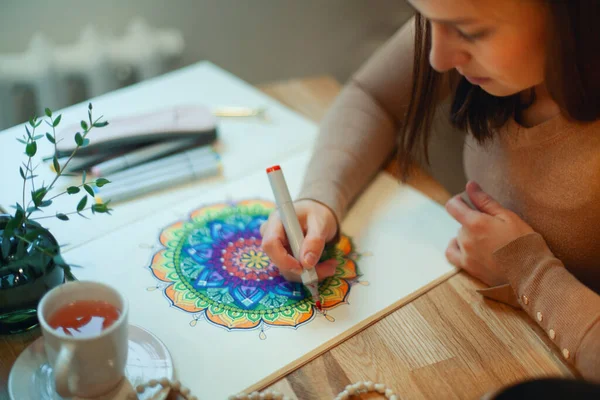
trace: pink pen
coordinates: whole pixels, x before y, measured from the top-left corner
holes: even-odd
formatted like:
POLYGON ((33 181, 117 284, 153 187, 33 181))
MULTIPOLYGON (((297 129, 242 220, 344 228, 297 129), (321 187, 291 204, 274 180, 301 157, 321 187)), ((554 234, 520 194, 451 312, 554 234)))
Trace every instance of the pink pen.
MULTIPOLYGON (((302 243, 304 238, 302 229, 299 222, 283 173, 279 165, 276 165, 266 170, 277 205, 278 209, 293 255, 297 260, 301 260, 301 253, 302 243)), ((303 283, 309 290, 317 308, 321 310, 321 305, 318 287, 318 277, 315 268, 304 268, 301 277, 303 283)))

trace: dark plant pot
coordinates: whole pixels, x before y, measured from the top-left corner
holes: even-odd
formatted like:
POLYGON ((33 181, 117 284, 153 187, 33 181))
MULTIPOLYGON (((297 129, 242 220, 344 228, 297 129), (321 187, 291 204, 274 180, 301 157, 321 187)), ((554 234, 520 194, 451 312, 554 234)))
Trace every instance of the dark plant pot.
MULTIPOLYGON (((4 285, 0 289, 0 334, 5 334, 22 332, 37 326, 38 322, 37 315, 37 307, 40 300, 46 292, 64 282, 65 275, 62 268, 54 264, 54 261, 50 261, 40 276, 31 276, 24 272, 15 274, 11 272, 3 272, 0 264, 0 280, 4 279, 4 285)), ((0 215, 0 234, 6 225, 8 219, 8 215, 0 215)), ((52 244, 57 245, 56 239, 48 232, 47 238, 52 244)))

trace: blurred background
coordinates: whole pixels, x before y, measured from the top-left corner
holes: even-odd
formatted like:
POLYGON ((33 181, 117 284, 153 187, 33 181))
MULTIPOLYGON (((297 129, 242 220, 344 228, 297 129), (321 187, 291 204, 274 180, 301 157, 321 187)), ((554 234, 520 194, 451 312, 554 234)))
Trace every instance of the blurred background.
POLYGON ((252 84, 257 84, 315 75, 331 75, 342 83, 388 38, 411 16, 411 10, 403 0, 175 0, 106 0, 102 1, 80 0, 0 0, 0 24, 4 33, 0 38, 0 130, 25 121, 35 112, 40 113, 42 105, 57 109, 154 76, 204 60, 209 60, 252 84))

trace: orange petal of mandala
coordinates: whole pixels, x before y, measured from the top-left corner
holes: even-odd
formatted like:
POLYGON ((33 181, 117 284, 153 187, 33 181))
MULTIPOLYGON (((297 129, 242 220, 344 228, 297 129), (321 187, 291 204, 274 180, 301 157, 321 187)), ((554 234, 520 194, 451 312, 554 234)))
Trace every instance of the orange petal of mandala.
POLYGON ((353 279, 357 277, 356 266, 355 262, 353 260, 347 259, 342 267, 338 267, 337 271, 335 276, 340 278, 349 279, 353 279))
POLYGON ((302 312, 297 314, 296 318, 289 318, 281 316, 275 321, 269 321, 265 320, 265 324, 276 326, 297 326, 311 319, 314 314, 314 307, 310 307, 308 312, 302 312))
POLYGON ((352 245, 350 240, 347 236, 343 235, 341 235, 339 242, 338 242, 336 247, 341 251, 342 251, 344 255, 348 255, 352 250, 352 245))
POLYGON ((238 205, 251 206, 256 205, 260 205, 268 209, 272 209, 276 208, 276 207, 275 203, 269 201, 259 200, 244 200, 237 203, 238 205))
POLYGON ((197 220, 202 219, 202 217, 206 214, 215 211, 223 210, 222 209, 231 207, 231 205, 223 203, 220 204, 216 204, 198 209, 193 212, 190 216, 191 221, 192 220, 197 220))
POLYGON ((180 292, 175 291, 173 285, 170 285, 165 291, 165 293, 169 299, 173 302, 173 304, 182 309, 186 311, 194 313, 197 312, 202 311, 202 309, 197 307, 195 299, 188 299, 180 292))
POLYGON ((171 261, 164 256, 166 250, 162 250, 156 254, 153 258, 151 268, 156 277, 162 281, 167 282, 171 282, 171 280, 167 278, 167 274, 172 270, 165 265, 171 261))
POLYGON ((160 241, 162 245, 167 246, 167 243, 175 238, 175 232, 179 231, 183 226, 184 222, 180 221, 180 222, 175 223, 164 229, 160 236, 160 241))
POLYGON ((206 311, 206 317, 211 321, 216 324, 223 326, 230 329, 250 329, 255 327, 259 325, 262 320, 258 319, 257 321, 253 322, 246 318, 239 318, 233 319, 229 317, 226 313, 221 313, 217 315, 213 314, 208 308, 206 311))
POLYGON ((328 288, 334 293, 329 294, 326 296, 322 296, 322 305, 323 309, 328 309, 336 306, 344 302, 344 300, 348 292, 349 288, 349 284, 344 279, 339 279, 340 285, 336 287, 332 287, 328 288))

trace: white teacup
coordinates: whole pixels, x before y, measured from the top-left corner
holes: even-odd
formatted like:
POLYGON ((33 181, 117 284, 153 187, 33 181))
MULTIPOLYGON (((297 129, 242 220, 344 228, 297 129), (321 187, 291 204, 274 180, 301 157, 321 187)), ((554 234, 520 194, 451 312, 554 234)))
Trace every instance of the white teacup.
POLYGON ((56 287, 47 293, 40 301, 37 312, 44 339, 45 350, 51 367, 53 368, 57 393, 64 397, 95 397, 106 393, 117 386, 123 378, 128 349, 128 304, 122 295, 114 289, 104 284, 87 281, 73 281, 56 287), (50 318, 59 308, 80 300, 104 301, 120 309, 120 316, 113 324, 94 336, 74 337, 51 327, 48 322, 50 318))

